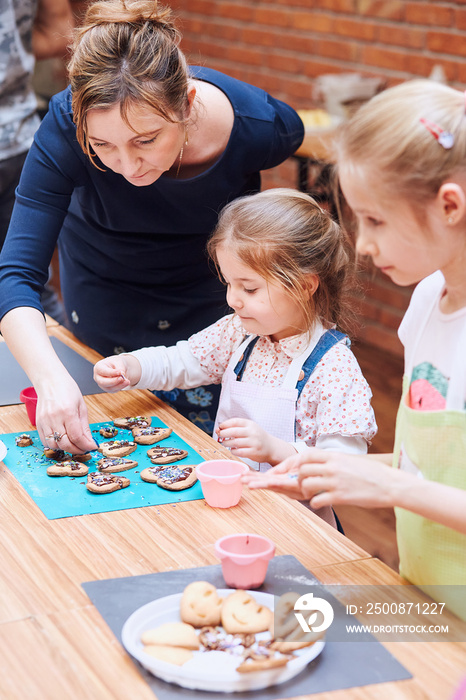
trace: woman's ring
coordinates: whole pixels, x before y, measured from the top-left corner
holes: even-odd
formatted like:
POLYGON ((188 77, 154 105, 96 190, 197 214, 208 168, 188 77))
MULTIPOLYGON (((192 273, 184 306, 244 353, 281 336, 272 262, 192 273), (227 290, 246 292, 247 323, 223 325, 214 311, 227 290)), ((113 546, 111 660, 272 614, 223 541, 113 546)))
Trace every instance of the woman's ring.
POLYGON ((65 433, 61 434, 56 431, 53 434, 49 435, 46 436, 46 439, 53 439, 57 443, 67 434, 65 433))

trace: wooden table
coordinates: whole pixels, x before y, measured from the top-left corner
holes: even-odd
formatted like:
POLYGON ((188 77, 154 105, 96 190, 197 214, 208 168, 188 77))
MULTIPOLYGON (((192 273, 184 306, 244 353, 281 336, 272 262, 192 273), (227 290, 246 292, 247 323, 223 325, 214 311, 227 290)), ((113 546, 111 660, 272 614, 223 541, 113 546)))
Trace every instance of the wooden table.
MULTIPOLYGON (((133 663, 81 588, 81 582, 217 564, 213 543, 218 537, 232 532, 251 531, 268 536, 276 543, 277 554, 291 554, 325 583, 395 584, 402 581, 393 571, 321 521, 300 504, 268 492, 245 491, 239 506, 226 510, 210 509, 202 500, 168 505, 48 520, 8 470, 0 462, 0 699, 5 700, 131 700, 155 700, 152 692, 140 676, 133 663)), ((415 677, 411 680, 310 695, 311 700, 396 700, 401 698, 447 700, 466 671, 466 645, 457 643, 394 643, 385 645, 415 677)), ((107 420, 118 415, 150 414, 159 416, 205 458, 231 454, 151 394, 144 391, 127 391, 114 395, 101 394, 85 397, 91 423, 107 420)), ((31 430, 23 405, 0 407, 0 433, 31 430)), ((48 330, 93 362, 99 357, 59 326, 48 330)))

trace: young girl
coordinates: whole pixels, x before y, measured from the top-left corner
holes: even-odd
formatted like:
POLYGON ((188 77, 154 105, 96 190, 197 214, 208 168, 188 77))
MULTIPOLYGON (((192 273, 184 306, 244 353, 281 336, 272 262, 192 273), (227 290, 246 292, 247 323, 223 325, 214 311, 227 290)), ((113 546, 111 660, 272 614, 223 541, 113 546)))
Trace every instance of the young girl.
POLYGON ((397 419, 394 455, 378 456, 379 462, 314 450, 285 461, 261 480, 253 476, 250 487, 266 487, 309 499, 314 508, 343 503, 371 507, 395 506, 401 574, 419 586, 442 586, 434 592, 430 587, 427 592, 466 620, 466 352, 466 125, 465 94, 431 81, 414 81, 386 90, 360 109, 344 129, 337 145, 337 162, 342 191, 358 222, 357 252, 370 256, 377 267, 401 286, 419 282, 398 333, 405 347, 405 372, 403 392, 397 419), (286 478, 289 472, 300 472, 297 482, 286 478))
POLYGON ((276 189, 236 200, 223 209, 208 249, 227 287, 227 302, 235 312, 173 347, 148 348, 107 358, 95 364, 95 381, 106 391, 134 388, 168 389, 196 387, 204 383, 223 383, 215 429, 216 438, 256 469, 266 469, 310 445, 328 449, 356 453, 367 452, 367 445, 377 430, 370 402, 371 393, 344 334, 334 328, 345 324, 344 303, 349 260, 341 230, 311 197, 293 190, 276 189))

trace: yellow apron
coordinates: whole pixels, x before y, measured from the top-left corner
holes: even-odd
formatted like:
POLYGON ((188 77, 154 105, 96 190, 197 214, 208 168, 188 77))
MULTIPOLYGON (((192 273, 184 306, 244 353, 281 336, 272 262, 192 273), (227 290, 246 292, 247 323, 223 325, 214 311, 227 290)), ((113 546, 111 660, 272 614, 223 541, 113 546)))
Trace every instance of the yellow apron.
MULTIPOLYGON (((440 602, 445 602, 447 607, 462 619, 466 621, 466 588, 459 588, 466 585, 466 536, 452 529, 400 508, 396 508, 397 539, 400 558, 400 574, 418 587, 428 586, 427 593, 440 602), (443 586, 437 592, 431 586, 443 586)), ((403 394, 397 417, 393 466, 416 473, 418 477, 466 490, 466 412, 461 410, 417 411, 408 407, 409 376, 403 378, 403 394)))

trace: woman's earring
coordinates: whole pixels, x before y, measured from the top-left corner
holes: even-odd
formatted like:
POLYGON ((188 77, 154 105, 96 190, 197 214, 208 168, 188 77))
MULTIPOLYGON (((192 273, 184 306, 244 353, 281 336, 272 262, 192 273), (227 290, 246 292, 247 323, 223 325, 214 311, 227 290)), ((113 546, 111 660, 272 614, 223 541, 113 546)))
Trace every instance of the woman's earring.
POLYGON ((183 147, 188 145, 188 128, 186 124, 185 125, 185 139, 180 151, 178 165, 176 173, 176 177, 178 177, 180 169, 183 156, 184 149, 185 148, 183 147))
POLYGON ((454 218, 453 216, 449 216, 447 219, 447 221, 449 224, 453 224, 454 222, 454 218))

